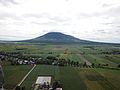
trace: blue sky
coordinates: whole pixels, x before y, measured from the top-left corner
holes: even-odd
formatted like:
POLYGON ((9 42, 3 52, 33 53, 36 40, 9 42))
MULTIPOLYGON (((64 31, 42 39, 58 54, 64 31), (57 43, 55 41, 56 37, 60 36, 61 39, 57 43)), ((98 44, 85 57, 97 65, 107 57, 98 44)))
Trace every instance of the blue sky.
POLYGON ((60 32, 71 35, 78 38, 87 40, 105 42, 109 42, 120 43, 120 0, 0 0, 0 40, 21 40, 34 38, 42 35, 49 32, 60 32))

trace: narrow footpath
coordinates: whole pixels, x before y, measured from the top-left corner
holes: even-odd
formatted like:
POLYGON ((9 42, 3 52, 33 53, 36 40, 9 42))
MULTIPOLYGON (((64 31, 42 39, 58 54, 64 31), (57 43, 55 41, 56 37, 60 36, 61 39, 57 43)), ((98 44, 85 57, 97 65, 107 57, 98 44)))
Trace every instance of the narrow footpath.
MULTIPOLYGON (((24 77, 17 85, 18 86, 20 86, 25 80, 34 69, 36 66, 35 64, 33 67, 24 77)), ((16 88, 12 89, 15 90, 15 89, 16 88)))

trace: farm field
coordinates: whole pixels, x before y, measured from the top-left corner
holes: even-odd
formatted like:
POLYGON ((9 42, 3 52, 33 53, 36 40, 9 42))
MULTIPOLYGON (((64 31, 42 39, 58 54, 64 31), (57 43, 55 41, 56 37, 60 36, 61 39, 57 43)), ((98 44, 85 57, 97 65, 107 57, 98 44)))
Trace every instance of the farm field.
POLYGON ((120 86, 119 85, 120 79, 118 78, 119 79, 114 79, 115 77, 119 77, 120 72, 119 72, 115 70, 109 70, 99 69, 83 68, 67 67, 59 67, 47 65, 48 66, 44 65, 38 65, 35 69, 23 83, 22 86, 26 86, 26 90, 28 90, 32 89, 32 84, 33 86, 36 80, 38 75, 53 75, 56 80, 60 81, 63 85, 64 90, 98 90, 96 89, 101 90, 119 90, 120 86), (111 73, 111 74, 109 77, 108 74, 109 74, 111 73), (115 83, 112 82, 114 81, 115 83))
POLYGON ((1 57, 4 74, 5 81, 4 88, 9 89, 14 88, 22 79, 33 66, 34 65, 18 65, 13 63, 13 61, 18 60, 30 60, 35 61, 37 65, 35 68, 25 80, 22 84, 21 86, 25 86, 25 90, 32 90, 38 75, 52 75, 54 76, 54 80, 56 80, 60 81, 63 86, 63 90, 119 90, 120 86, 119 84, 120 82, 120 77, 119 79, 120 72, 120 68, 118 67, 120 63, 120 46, 118 45, 82 45, 72 44, 68 45, 66 44, 60 45, 46 44, 32 44, 26 43, 8 44, 4 43, 6 44, 0 44, 0 54, 3 55, 7 55, 3 58, 2 59, 1 57), (64 66, 55 66, 51 64, 49 64, 55 60, 51 60, 51 58, 56 59, 61 61, 62 59, 62 64, 65 63, 64 66), (89 63, 89 65, 87 66, 83 67, 83 66, 86 61, 87 65, 89 63), (94 64, 94 67, 90 66, 88 66, 93 64, 94 64), (46 60, 49 61, 46 64, 46 60), (72 62, 69 64, 70 60, 72 62), (78 64, 75 63, 79 63, 79 67, 78 64), (51 61, 50 63, 49 60, 51 61))
POLYGON ((5 67, 3 64, 4 75, 5 79, 4 77, 5 82, 4 87, 7 89, 12 89, 16 87, 16 86, 23 78, 32 67, 33 66, 27 65, 29 66, 24 65, 18 66, 12 66, 8 64, 9 65, 5 65, 5 67))
POLYGON ((29 90, 33 87, 31 87, 32 85, 33 84, 34 84, 38 75, 53 75, 55 80, 56 80, 60 81, 63 85, 63 88, 66 90, 76 90, 81 88, 83 90, 87 90, 85 85, 83 81, 81 81, 79 75, 76 70, 75 68, 69 67, 61 67, 46 65, 38 65, 34 70, 29 76, 23 83, 22 86, 26 86, 26 89, 29 90), (73 84, 74 82, 74 86, 73 84))

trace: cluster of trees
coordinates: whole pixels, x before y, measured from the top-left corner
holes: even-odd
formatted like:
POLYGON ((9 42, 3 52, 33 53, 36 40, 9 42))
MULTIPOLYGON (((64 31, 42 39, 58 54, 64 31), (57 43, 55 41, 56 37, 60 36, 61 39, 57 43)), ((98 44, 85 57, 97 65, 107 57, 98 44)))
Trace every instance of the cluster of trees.
POLYGON ((118 68, 120 68, 120 64, 118 64, 118 68))
POLYGON ((101 54, 111 54, 115 55, 120 54, 120 51, 118 50, 111 50, 113 51, 109 51, 101 52, 101 54))
POLYGON ((53 56, 47 56, 45 60, 44 58, 44 64, 51 64, 49 65, 53 64, 52 65, 65 66, 79 66, 80 63, 78 61, 76 62, 77 61, 72 61, 68 59, 61 58, 53 56))
POLYGON ((22 56, 21 53, 17 52, 0 52, 0 58, 2 61, 5 60, 9 60, 11 58, 17 58, 22 56))
POLYGON ((0 52, 0 60, 3 61, 7 61, 11 62, 11 65, 15 65, 24 64, 33 64, 35 61, 36 59, 37 61, 38 57, 24 56, 20 53, 18 52, 0 52))
MULTIPOLYGON (((98 68, 110 66, 107 64, 98 64, 92 63, 91 65, 87 65, 87 64, 86 62, 82 63, 80 63, 80 62, 68 59, 60 58, 59 55, 55 56, 39 57, 41 56, 24 56, 20 53, 16 52, 0 52, 0 59, 3 60, 7 60, 11 62, 11 65, 15 65, 26 64, 26 65, 31 64, 42 64, 51 65, 66 66, 82 67, 91 67, 93 68, 98 67, 98 68)), ((117 67, 120 68, 120 64, 119 63, 117 67)))

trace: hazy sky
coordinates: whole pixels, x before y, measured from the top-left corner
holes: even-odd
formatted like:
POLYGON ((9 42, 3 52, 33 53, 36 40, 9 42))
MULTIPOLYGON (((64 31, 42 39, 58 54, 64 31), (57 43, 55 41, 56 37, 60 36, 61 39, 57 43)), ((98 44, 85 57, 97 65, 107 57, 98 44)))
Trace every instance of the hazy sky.
POLYGON ((40 36, 48 32, 62 32, 66 34, 72 35, 78 38, 88 40, 98 41, 107 42, 111 42, 120 43, 120 0, 0 0, 0 40, 19 40, 28 39, 40 36))

